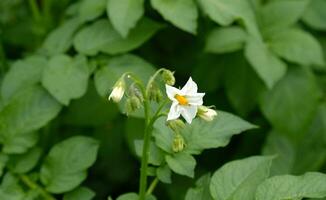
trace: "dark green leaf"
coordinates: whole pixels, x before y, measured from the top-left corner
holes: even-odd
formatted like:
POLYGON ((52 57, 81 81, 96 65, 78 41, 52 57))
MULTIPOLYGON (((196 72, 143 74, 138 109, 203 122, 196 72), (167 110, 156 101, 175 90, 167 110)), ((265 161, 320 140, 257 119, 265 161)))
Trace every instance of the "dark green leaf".
POLYGON ((91 200, 95 197, 95 193, 91 189, 84 187, 80 187, 64 195, 63 200, 91 200))
POLYGON ((326 30, 326 11, 325 13, 326 6, 326 2, 323 0, 311 0, 310 3, 303 16, 303 21, 310 26, 315 29, 320 30, 326 30))
POLYGON ((107 0, 82 0, 79 6, 79 10, 78 10, 81 21, 91 21, 97 18, 103 14, 105 10, 107 2, 107 0))
POLYGON ((196 181, 196 187, 188 189, 187 194, 186 192, 185 200, 213 200, 213 199, 210 193, 209 187, 211 180, 210 174, 208 174, 203 176, 196 181))

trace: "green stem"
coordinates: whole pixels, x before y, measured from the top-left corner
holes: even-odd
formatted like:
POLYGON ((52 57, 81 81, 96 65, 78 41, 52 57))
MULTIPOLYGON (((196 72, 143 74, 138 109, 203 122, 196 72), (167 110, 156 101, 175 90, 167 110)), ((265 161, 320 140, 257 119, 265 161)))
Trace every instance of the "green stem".
POLYGON ((41 16, 38 5, 37 4, 36 0, 29 0, 28 3, 29 1, 29 5, 33 15, 34 20, 38 22, 40 21, 41 17, 41 16))
POLYGON ((144 98, 144 102, 145 122, 144 141, 142 156, 141 165, 140 185, 139 188, 139 200, 145 200, 146 191, 147 185, 147 173, 149 152, 149 146, 151 137, 152 127, 153 122, 152 124, 149 114, 150 116, 149 109, 149 104, 146 93, 145 91, 144 98))
POLYGON ((156 177, 151 184, 148 189, 146 193, 146 195, 148 195, 152 194, 152 193, 157 185, 159 181, 157 177, 156 177))
POLYGON ((20 175, 20 178, 23 183, 31 189, 36 190, 38 190, 39 191, 41 196, 46 200, 54 200, 56 199, 52 196, 42 188, 38 185, 26 175, 20 175))

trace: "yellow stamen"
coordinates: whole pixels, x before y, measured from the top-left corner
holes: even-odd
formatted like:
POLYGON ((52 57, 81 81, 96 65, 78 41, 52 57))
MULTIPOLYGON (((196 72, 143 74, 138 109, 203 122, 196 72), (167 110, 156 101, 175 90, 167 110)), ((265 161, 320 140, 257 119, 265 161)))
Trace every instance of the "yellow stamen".
POLYGON ((177 101, 178 101, 180 105, 188 105, 188 100, 183 96, 177 94, 176 96, 175 94, 175 99, 177 99, 177 101))

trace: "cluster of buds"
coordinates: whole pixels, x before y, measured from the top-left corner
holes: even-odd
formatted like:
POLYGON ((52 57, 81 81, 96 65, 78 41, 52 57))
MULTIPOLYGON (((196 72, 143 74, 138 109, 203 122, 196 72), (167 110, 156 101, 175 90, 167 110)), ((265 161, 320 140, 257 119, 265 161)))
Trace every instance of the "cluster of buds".
POLYGON ((173 141, 172 148, 172 150, 176 153, 183 151, 183 149, 184 149, 186 145, 184 139, 181 134, 175 134, 173 141))

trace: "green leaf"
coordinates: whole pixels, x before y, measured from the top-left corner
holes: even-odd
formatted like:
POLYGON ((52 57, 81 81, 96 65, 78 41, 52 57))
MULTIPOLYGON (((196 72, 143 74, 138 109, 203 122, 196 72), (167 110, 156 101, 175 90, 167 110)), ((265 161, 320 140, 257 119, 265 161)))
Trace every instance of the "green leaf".
POLYGON ((260 183, 266 179, 269 175, 269 171, 272 161, 273 157, 261 156, 254 156, 244 159, 230 162, 224 165, 214 173, 211 179, 210 188, 211 194, 214 199, 219 200, 223 200, 234 199, 232 200, 254 199, 256 189, 260 183))
POLYGON ((207 175, 204 175, 196 181, 196 187, 188 189, 187 194, 186 192, 185 200, 213 200, 213 199, 210 193, 209 187, 211 180, 210 174, 205 174, 207 175))
POLYGON ((263 31, 268 31, 272 29, 275 30, 279 30, 283 28, 286 28, 294 24, 300 19, 304 12, 309 2, 309 0, 300 0, 296 1, 290 0, 283 0, 281 1, 271 1, 264 6, 260 9, 260 17, 259 17, 263 31))
POLYGON ((287 67, 285 63, 283 62, 267 48, 265 44, 262 42, 253 38, 250 38, 247 43, 246 47, 245 48, 245 55, 248 61, 252 66, 255 70, 259 76, 265 83, 269 88, 271 88, 285 75, 287 67))
POLYGON ((6 168, 8 160, 9 160, 9 156, 3 153, 0 153, 0 176, 1 178, 4 172, 5 167, 6 168))
POLYGON ((111 22, 113 26, 119 33, 123 38, 126 38, 130 30, 131 29, 135 27, 137 23, 143 15, 144 13, 144 0, 109 0, 107 4, 107 13, 111 22))
POLYGON ((243 48, 247 37, 247 33, 240 27, 236 26, 233 26, 229 27, 214 28, 208 35, 206 42, 205 49, 205 51, 212 53, 227 53, 237 51, 243 48))
POLYGON ((178 174, 187 176, 193 178, 194 176, 194 171, 196 163, 196 160, 190 155, 182 152, 172 155, 166 155, 165 158, 168 165, 171 169, 173 171, 178 174))
POLYGON ((97 70, 95 74, 95 85, 98 92, 101 96, 106 97, 108 96, 110 91, 113 87, 116 82, 121 76, 124 72, 131 72, 137 75, 143 82, 147 81, 150 76, 154 73, 154 68, 152 65, 141 58, 130 54, 114 57, 108 61, 107 65, 97 70))
POLYGON ((95 196, 95 192, 90 189, 86 187, 80 187, 64 195, 63 200, 92 200, 95 196))
POLYGON ((321 173, 315 172, 309 172, 301 176, 284 175, 280 176, 275 176, 264 181, 258 188, 256 194, 256 200, 276 200, 291 199, 314 198, 321 198, 326 197, 326 175, 321 173))
MULTIPOLYGON (((155 142, 150 142, 149 148, 149 152, 148 163, 150 164, 159 166, 163 161, 164 159, 164 155, 162 151, 153 143, 155 142)), ((142 156, 143 146, 143 140, 137 140, 133 143, 135 143, 135 148, 136 154, 140 157, 142 156)))
POLYGON ((141 19, 136 27, 131 30, 127 38, 123 38, 118 34, 113 27, 107 19, 101 19, 90 25, 85 27, 79 31, 76 35, 74 39, 74 46, 76 50, 80 53, 88 55, 95 55, 100 51, 105 53, 112 54, 124 53, 132 50, 137 48, 153 36, 162 26, 155 22, 146 18, 141 19))
POLYGON ((60 102, 65 105, 68 105, 71 99, 81 98, 86 92, 88 83, 89 71, 87 63, 86 57, 82 56, 76 56, 74 59, 66 55, 58 55, 51 58, 43 73, 42 82, 43 86, 60 102))
POLYGON ((78 8, 79 17, 83 23, 84 22, 87 21, 91 21, 97 18, 103 14, 105 10, 107 2, 107 0, 84 0, 80 2, 79 9, 78 8))
POLYGON ((156 173, 157 177, 161 182, 170 184, 171 182, 172 184, 171 175, 172 174, 170 169, 168 165, 166 164, 162 166, 158 167, 156 173))
POLYGON ((299 174, 303 173, 307 171, 316 171, 320 170, 323 166, 326 160, 326 148, 325 144, 326 134, 326 104, 324 103, 318 106, 316 114, 308 130, 304 135, 301 140, 297 145, 296 161, 294 165, 293 171, 295 174, 299 174))
POLYGON ((52 31, 46 38, 42 46, 42 50, 43 52, 44 50, 47 55, 54 55, 64 53, 71 47, 72 43, 73 36, 74 34, 80 26, 81 22, 79 18, 73 18, 71 19, 66 21, 61 25, 57 28, 52 31))
POLYGON ((307 9, 306 9, 302 19, 308 25, 317 30, 325 31, 326 29, 326 12, 325 14, 326 6, 326 2, 323 0, 312 0, 309 5, 307 9))
POLYGON ((248 1, 240 0, 199 0, 199 4, 200 4, 204 12, 214 21, 219 24, 223 26, 228 26, 232 24, 236 20, 241 19, 249 34, 257 38, 261 38, 257 25, 254 12, 251 6, 248 1))
POLYGON ((285 77, 271 90, 265 94, 264 98, 262 98, 261 107, 263 113, 273 126, 275 128, 288 136, 292 136, 294 138, 300 138, 300 134, 305 130, 311 121, 316 110, 320 94, 315 82, 313 75, 309 71, 302 68, 294 67, 289 70, 289 71, 285 77))
POLYGON ((24 200, 25 193, 24 192, 22 188, 19 184, 19 179, 14 176, 13 174, 9 173, 7 173, 3 178, 2 182, 0 186, 0 199, 11 200, 24 200))
POLYGON ((97 141, 91 138, 82 136, 76 136, 65 140, 55 145, 50 151, 46 158, 42 166, 40 175, 42 183, 45 185, 47 190, 52 193, 63 193, 71 190, 77 187, 80 183, 86 179, 87 175, 87 169, 92 166, 96 159, 97 152, 99 145, 97 141))
POLYGON ((266 155, 274 155, 276 156, 273 162, 270 170, 270 174, 273 175, 288 174, 292 172, 295 161, 296 153, 295 147, 291 142, 290 140, 280 133, 279 133, 275 131, 271 131, 268 135, 268 136, 263 148, 263 154, 266 155))
MULTIPOLYGON (((244 131, 251 129, 256 128, 256 126, 247 122, 240 118, 226 112, 221 111, 217 111, 217 117, 213 121, 209 122, 199 119, 195 119, 192 124, 186 127, 182 132, 183 137, 185 138, 186 144, 184 151, 188 152, 192 154, 198 154, 205 149, 215 148, 222 147, 226 146, 230 141, 230 140, 233 135, 239 134, 244 131)), ((164 132, 161 134, 169 134, 164 132)))
POLYGON ((272 34, 268 39, 268 44, 272 51, 281 57, 291 62, 303 65, 308 65, 325 66, 325 60, 324 62, 322 47, 314 37, 308 33, 300 29, 291 28, 293 29, 285 29, 281 31, 278 31, 272 34))
POLYGON ((40 148, 36 147, 29 150, 29 151, 23 154, 17 155, 11 155, 9 159, 8 166, 10 168, 12 172, 21 174, 26 173, 32 170, 37 164, 40 158, 42 151, 40 148))
POLYGON ((47 62, 45 58, 40 56, 31 56, 33 57, 24 58, 26 59, 16 61, 10 68, 10 70, 6 74, 2 82, 1 89, 1 95, 4 101, 7 102, 16 92, 36 83, 40 81, 43 69, 47 62))
MULTIPOLYGON (((115 200, 137 200, 139 199, 138 194, 134 193, 128 193, 126 194, 121 195, 115 200)), ((148 195, 150 196, 146 196, 145 199, 148 200, 156 200, 156 198, 152 195, 148 195)), ((110 197, 109 198, 110 200, 110 197)))
POLYGON ((57 115, 61 109, 61 105, 46 92, 45 90, 38 86, 30 86, 21 91, 14 96, 8 104, 4 107, 0 113, 0 141, 3 145, 3 151, 7 153, 22 153, 35 144, 37 140, 37 134, 34 132, 45 125, 57 115))
POLYGON ((177 27, 183 30, 193 34, 196 34, 198 13, 196 3, 192 0, 151 0, 151 4, 153 8, 157 10, 163 17, 165 19, 170 22, 177 27))
POLYGON ((241 56, 233 56, 233 60, 232 65, 228 65, 225 74, 225 85, 227 97, 228 97, 231 104, 235 109, 239 113, 243 116, 247 116, 250 112, 254 110, 258 102, 258 100, 262 93, 265 89, 264 83, 260 79, 247 62, 241 52, 241 56))

